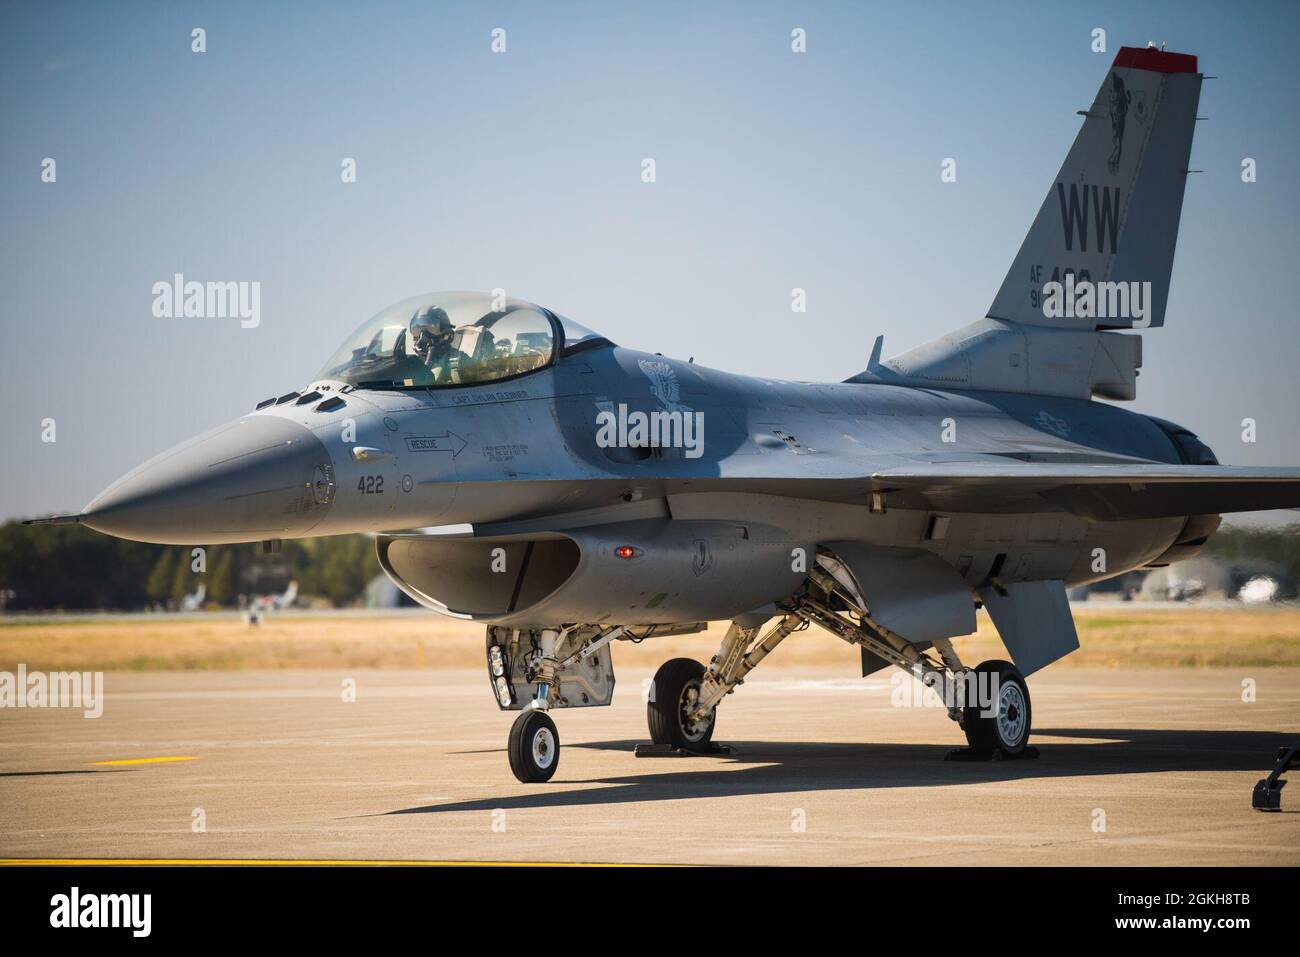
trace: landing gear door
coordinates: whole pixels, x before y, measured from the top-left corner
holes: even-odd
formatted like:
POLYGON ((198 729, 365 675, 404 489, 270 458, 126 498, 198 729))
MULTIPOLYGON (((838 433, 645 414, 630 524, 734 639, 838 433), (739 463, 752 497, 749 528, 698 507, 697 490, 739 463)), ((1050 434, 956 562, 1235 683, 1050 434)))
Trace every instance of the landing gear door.
POLYGON ((915 645, 974 632, 977 628, 974 604, 969 587, 957 571, 937 556, 921 550, 874 546, 852 541, 835 541, 825 547, 850 569, 875 620, 915 645))
POLYGON ((979 594, 1003 642, 1020 672, 1027 676, 1077 649, 1079 642, 1063 581, 1008 582, 1000 591, 990 586, 980 589, 979 594))
MULTIPOLYGON (((493 693, 501 710, 520 711, 535 699, 538 685, 531 679, 540 650, 535 633, 525 630, 494 626, 487 629, 486 647, 488 671, 493 693)), ((615 681, 610 644, 605 644, 583 657, 575 656, 557 669, 558 688, 550 693, 550 707, 565 708, 604 706, 611 704, 615 681)))

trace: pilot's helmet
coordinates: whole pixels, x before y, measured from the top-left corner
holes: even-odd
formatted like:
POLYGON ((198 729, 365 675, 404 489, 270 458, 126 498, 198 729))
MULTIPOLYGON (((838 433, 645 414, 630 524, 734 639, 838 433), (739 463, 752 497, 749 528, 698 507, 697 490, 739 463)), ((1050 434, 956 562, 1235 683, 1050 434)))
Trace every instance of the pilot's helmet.
POLYGON ((449 340, 454 331, 454 326, 445 310, 437 306, 431 306, 422 312, 418 312, 411 320, 409 326, 411 339, 417 351, 423 352, 440 339, 449 340))

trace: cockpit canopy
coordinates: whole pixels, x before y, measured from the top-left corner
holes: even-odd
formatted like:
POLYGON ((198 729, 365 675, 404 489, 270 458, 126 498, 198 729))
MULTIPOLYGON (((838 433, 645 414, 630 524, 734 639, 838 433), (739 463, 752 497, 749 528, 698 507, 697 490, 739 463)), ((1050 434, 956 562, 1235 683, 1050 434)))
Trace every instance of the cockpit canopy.
POLYGON ((571 352, 577 347, 606 341, 594 332, 528 302, 469 292, 448 292, 415 297, 392 305, 364 323, 327 362, 315 379, 340 379, 359 389, 415 389, 466 386, 514 378, 548 366, 558 355, 571 352))

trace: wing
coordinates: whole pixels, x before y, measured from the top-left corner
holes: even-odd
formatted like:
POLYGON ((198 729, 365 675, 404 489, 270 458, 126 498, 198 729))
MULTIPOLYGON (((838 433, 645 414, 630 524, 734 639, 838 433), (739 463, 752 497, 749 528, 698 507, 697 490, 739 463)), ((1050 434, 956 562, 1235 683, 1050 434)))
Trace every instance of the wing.
MULTIPOLYGON (((956 512, 1027 513, 1063 510, 1084 518, 1101 521, 1300 508, 1300 468, 1262 468, 1122 463, 1096 465, 987 462, 979 461, 912 464, 868 472, 853 472, 846 468, 819 468, 814 456, 798 456, 799 470, 773 475, 756 468, 717 476, 643 478, 637 482, 645 497, 627 504, 628 479, 511 479, 514 486, 526 483, 547 489, 537 498, 565 505, 564 509, 540 508, 521 513, 503 496, 501 514, 474 526, 473 535, 535 535, 542 531, 669 515, 664 497, 682 496, 672 507, 672 516, 714 517, 707 510, 687 512, 687 503, 695 493, 748 493, 867 506, 875 493, 884 493, 887 508, 931 509, 956 512)), ((500 481, 461 483, 462 494, 494 497, 501 486, 500 481)), ((421 536, 428 533, 418 530, 397 534, 421 536)))
POLYGON ((1150 464, 1021 464, 963 462, 934 464, 878 471, 871 476, 873 490, 885 492, 886 501, 959 511, 1034 511, 1049 503, 1086 518, 1112 520, 1294 508, 1300 507, 1300 468, 1268 468, 1150 464))

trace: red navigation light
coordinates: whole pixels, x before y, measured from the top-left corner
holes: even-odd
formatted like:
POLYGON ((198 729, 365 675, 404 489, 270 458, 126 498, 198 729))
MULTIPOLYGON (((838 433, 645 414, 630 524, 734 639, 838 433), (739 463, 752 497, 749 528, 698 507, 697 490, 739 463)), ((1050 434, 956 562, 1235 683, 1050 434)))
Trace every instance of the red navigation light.
POLYGON ((636 553, 635 548, 625 545, 615 549, 615 554, 619 557, 625 559, 630 559, 634 557, 636 553))

